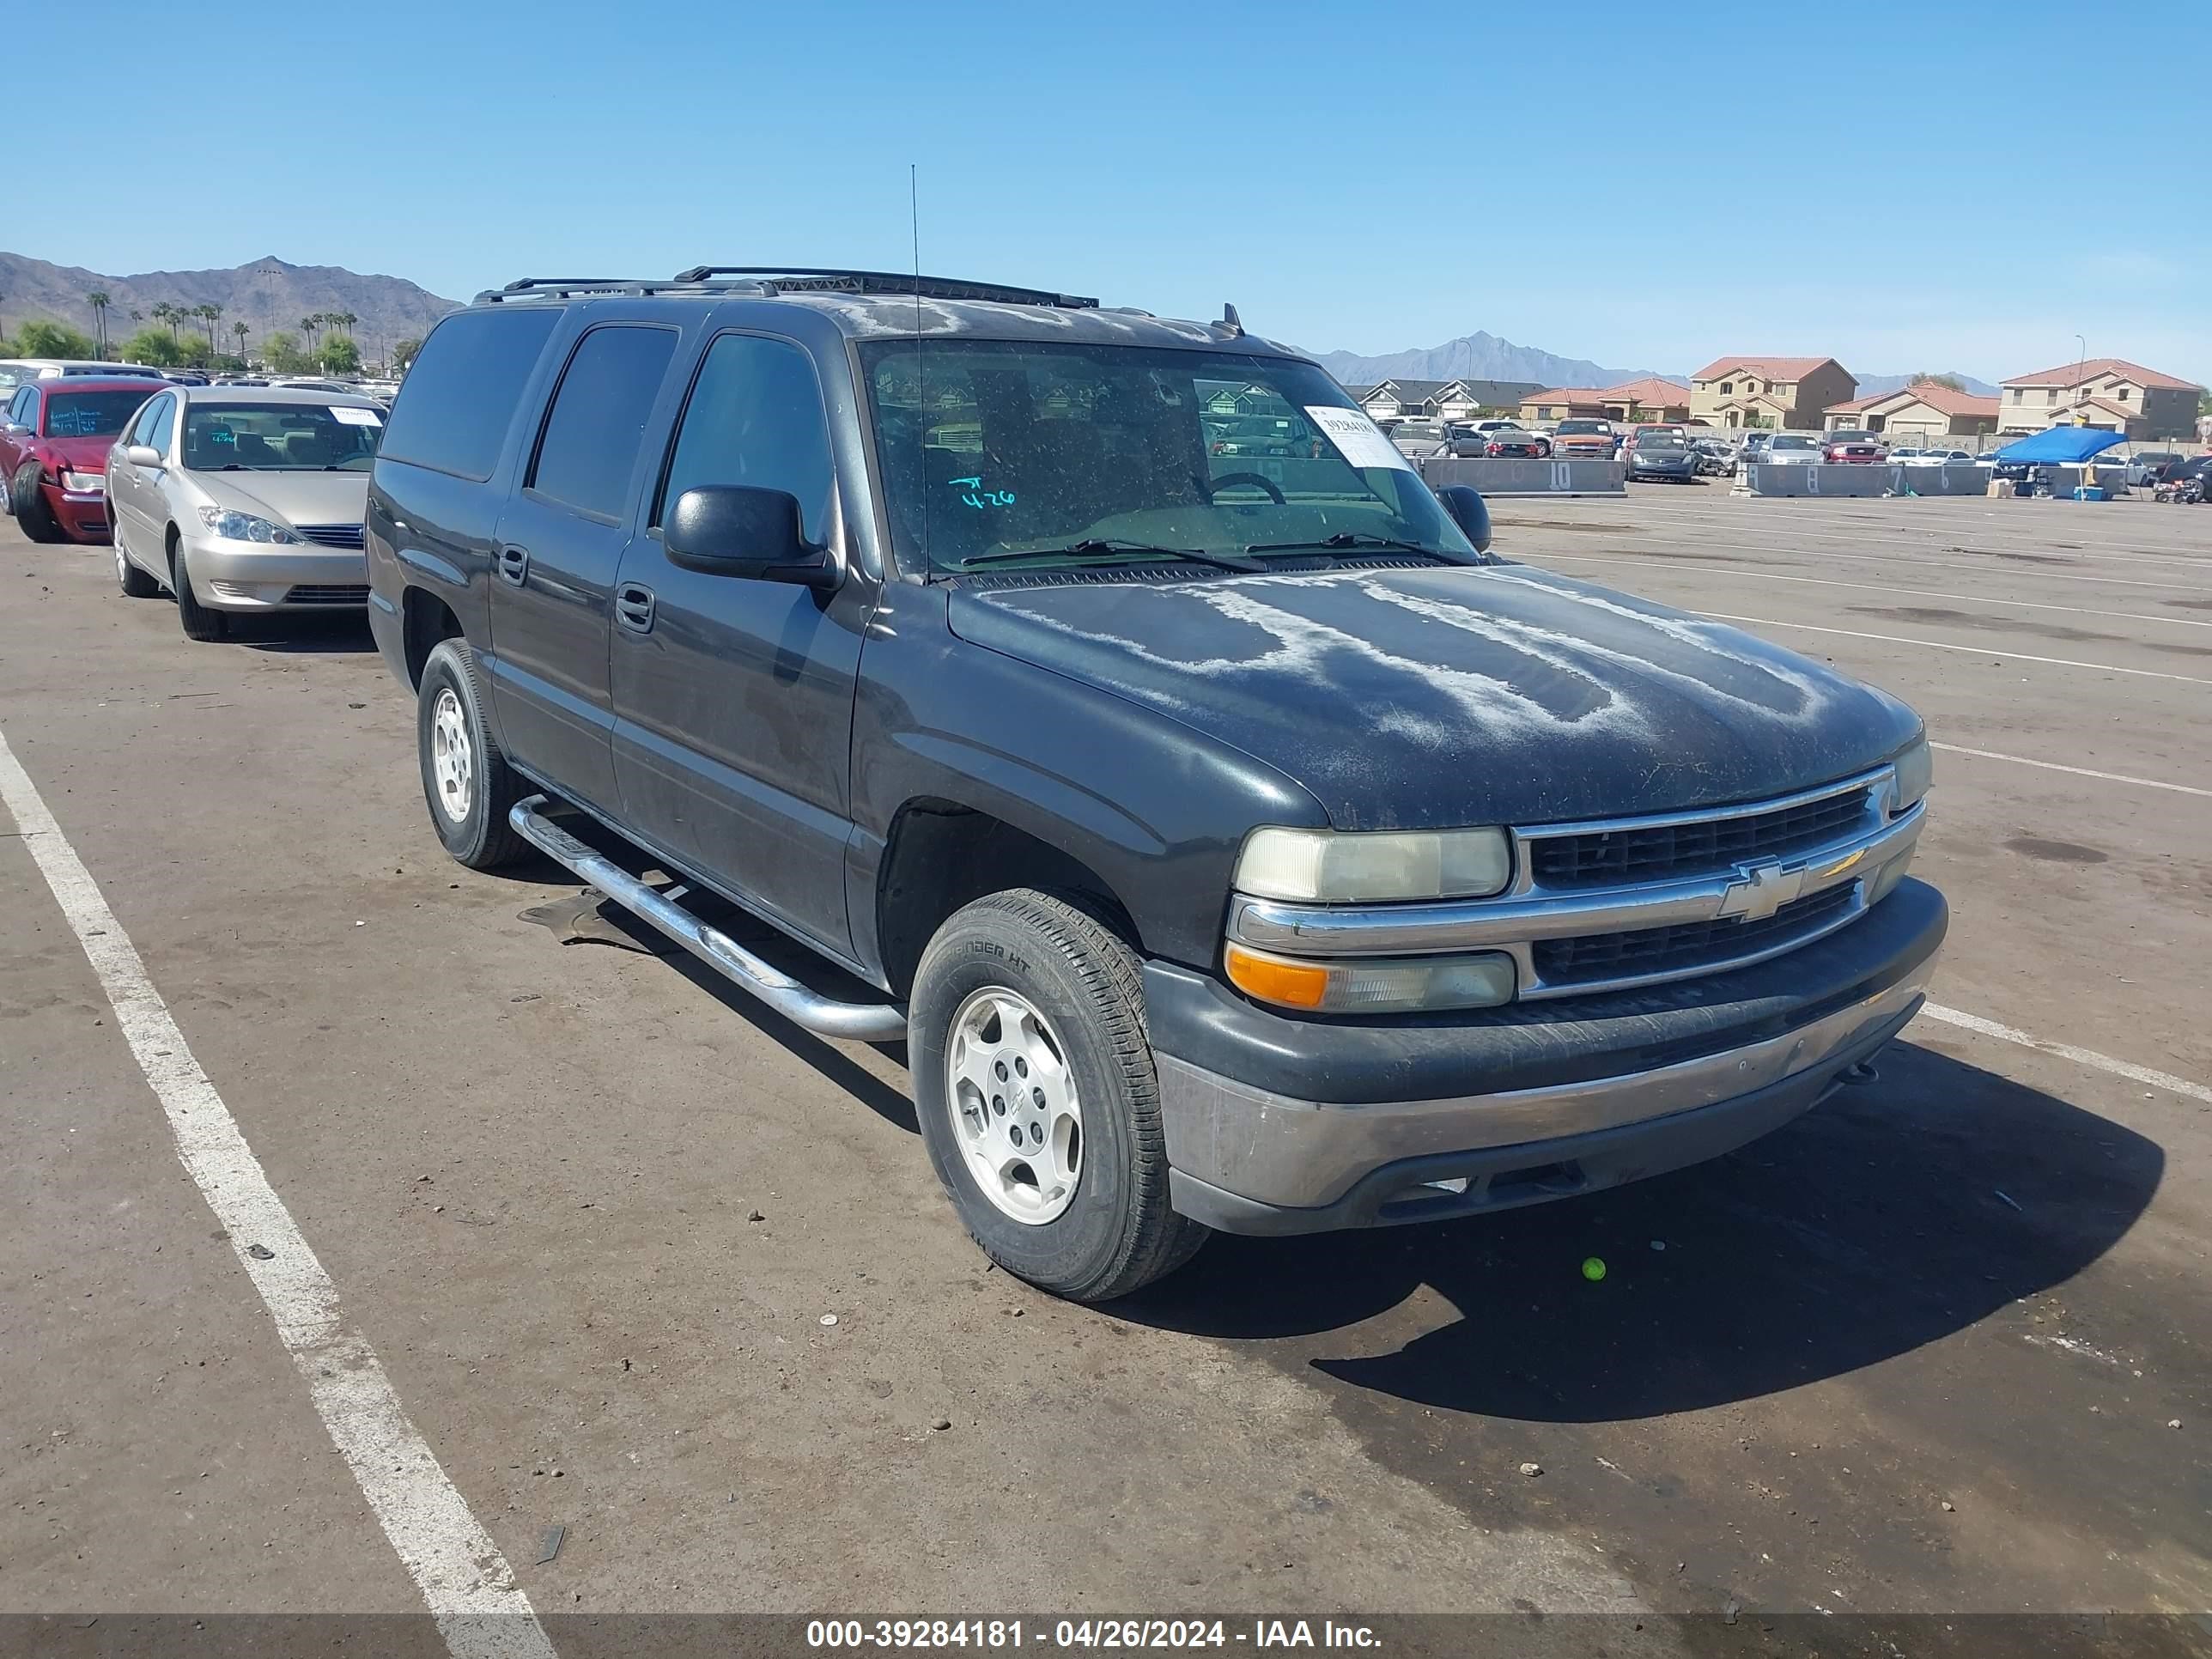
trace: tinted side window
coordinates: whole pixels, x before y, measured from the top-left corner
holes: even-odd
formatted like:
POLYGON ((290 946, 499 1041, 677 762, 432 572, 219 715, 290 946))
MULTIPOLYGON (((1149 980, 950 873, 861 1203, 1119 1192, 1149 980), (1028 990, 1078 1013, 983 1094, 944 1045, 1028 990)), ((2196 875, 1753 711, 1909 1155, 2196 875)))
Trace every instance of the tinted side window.
POLYGON ((456 313, 433 331, 403 382, 385 436, 381 455, 479 482, 490 477, 525 385, 561 313, 557 308, 520 307, 511 310, 494 308, 456 313))
POLYGON ((617 520, 623 516, 645 425, 679 336, 672 330, 647 326, 606 325, 587 331, 570 358, 548 415, 528 484, 544 495, 580 511, 617 520))
POLYGON ((177 400, 174 396, 166 395, 156 398, 148 413, 153 423, 143 441, 167 457, 173 428, 177 400))
POLYGON ((28 418, 32 401, 35 395, 27 386, 17 391, 9 403, 6 418, 9 423, 31 424, 28 418))
POLYGON ((835 486, 835 473, 822 395, 811 361, 801 349, 786 342, 744 335, 725 335, 712 343, 686 405, 654 517, 655 522, 684 490, 698 485, 738 484, 784 490, 799 500, 804 535, 812 543, 825 541, 835 486))

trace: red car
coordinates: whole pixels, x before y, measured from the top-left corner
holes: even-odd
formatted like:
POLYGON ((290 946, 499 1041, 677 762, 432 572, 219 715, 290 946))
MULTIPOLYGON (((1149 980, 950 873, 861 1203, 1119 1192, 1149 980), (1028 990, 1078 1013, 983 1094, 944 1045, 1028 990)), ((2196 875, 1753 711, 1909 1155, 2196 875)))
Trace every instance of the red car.
POLYGON ((1887 451, 1881 439, 1870 431, 1853 429, 1836 429, 1828 434, 1824 445, 1823 459, 1828 464, 1876 464, 1887 459, 1887 451))
POLYGON ((109 447, 139 408, 166 383, 155 380, 82 376, 25 381, 13 390, 0 422, 0 485, 8 507, 32 541, 105 542, 110 535, 104 476, 109 447))

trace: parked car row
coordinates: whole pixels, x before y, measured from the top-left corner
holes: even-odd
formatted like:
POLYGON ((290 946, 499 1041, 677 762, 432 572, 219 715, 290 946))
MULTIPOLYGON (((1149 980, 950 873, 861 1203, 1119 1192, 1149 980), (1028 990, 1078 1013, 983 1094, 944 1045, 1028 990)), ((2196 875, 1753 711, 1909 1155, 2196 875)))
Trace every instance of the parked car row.
POLYGON ((202 641, 223 637, 234 614, 366 607, 368 593, 362 530, 368 477, 386 414, 381 403, 349 392, 280 386, 177 386, 138 376, 65 375, 26 380, 13 388, 0 428, 0 476, 7 509, 33 541, 112 542, 119 587, 133 599, 172 593, 185 634, 202 641))

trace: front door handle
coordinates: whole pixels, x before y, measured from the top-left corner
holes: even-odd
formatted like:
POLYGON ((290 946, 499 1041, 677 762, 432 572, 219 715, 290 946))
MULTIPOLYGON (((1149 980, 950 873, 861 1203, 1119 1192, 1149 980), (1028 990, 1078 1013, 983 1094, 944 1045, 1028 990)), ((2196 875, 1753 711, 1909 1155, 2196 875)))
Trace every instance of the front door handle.
POLYGON ((616 595, 615 611, 617 623, 627 630, 641 635, 649 632, 653 623, 655 601, 653 592, 643 585, 634 582, 623 582, 618 586, 616 595))
POLYGON ((529 558, 526 550, 514 544, 501 544, 498 553, 498 572, 501 580, 513 586, 520 587, 525 584, 528 572, 529 558))

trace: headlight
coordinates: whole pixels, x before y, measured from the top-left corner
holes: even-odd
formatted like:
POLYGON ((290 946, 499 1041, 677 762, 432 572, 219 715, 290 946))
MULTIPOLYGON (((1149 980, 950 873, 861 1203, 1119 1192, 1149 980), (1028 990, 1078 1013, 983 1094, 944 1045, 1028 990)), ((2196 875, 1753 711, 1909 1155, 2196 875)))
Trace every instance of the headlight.
POLYGON ((105 486, 105 474, 64 470, 61 477, 64 489, 81 492, 102 491, 105 486))
POLYGON ((266 520, 233 510, 203 505, 198 510, 204 525, 221 538, 264 544, 304 544, 304 539, 290 530, 266 520))
POLYGON ((1325 962, 1304 961, 1265 954, 1233 943, 1225 951, 1224 963, 1230 981, 1256 1000, 1308 1012, 1351 1014, 1436 1011, 1497 1006, 1512 1000, 1517 981, 1512 959, 1501 952, 1447 957, 1325 962))
POLYGON ((1441 831, 1349 834, 1271 827, 1255 830, 1247 840, 1238 863, 1235 885, 1247 895, 1285 900, 1328 902, 1407 901, 1488 896, 1504 890, 1511 875, 1511 857, 1505 833, 1496 827, 1441 831))
POLYGON ((1932 753, 1924 737, 1898 757, 1894 763, 1897 793, 1893 811, 1900 813, 1920 802, 1925 796, 1932 784, 1932 753))

